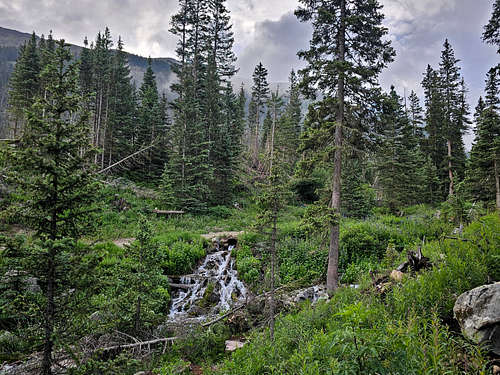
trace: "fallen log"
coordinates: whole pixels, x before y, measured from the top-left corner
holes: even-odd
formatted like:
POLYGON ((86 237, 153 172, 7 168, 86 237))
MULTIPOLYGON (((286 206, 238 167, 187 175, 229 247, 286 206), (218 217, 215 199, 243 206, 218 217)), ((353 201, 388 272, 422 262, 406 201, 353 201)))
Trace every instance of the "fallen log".
POLYGON ((169 215, 178 214, 182 214, 186 213, 184 211, 168 210, 163 210, 153 209, 152 212, 158 215, 169 215))
POLYGON ((171 344, 179 338, 177 337, 171 337, 167 338, 164 338, 156 339, 148 341, 142 341, 131 344, 119 345, 103 348, 99 348, 94 351, 96 351, 109 352, 107 351, 120 350, 131 349, 146 347, 150 348, 151 345, 159 344, 160 343, 167 344, 171 344))

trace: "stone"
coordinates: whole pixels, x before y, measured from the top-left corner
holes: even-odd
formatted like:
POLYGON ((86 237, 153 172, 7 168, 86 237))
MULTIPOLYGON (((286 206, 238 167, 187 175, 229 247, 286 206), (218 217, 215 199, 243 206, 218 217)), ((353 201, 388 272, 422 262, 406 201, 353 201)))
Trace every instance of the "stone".
POLYGON ((453 311, 455 317, 459 322, 463 335, 478 344, 488 343, 495 354, 500 355, 500 282, 482 286, 471 290, 460 295, 455 303, 453 311))
POLYGON ((400 282, 402 281, 404 276, 403 272, 397 270, 393 270, 390 275, 390 278, 395 281, 400 282))
POLYGON ((234 340, 226 340, 225 342, 226 348, 225 350, 229 352, 235 351, 237 349, 242 348, 245 344, 245 343, 240 341, 234 340))
POLYGON ((500 366, 496 365, 495 364, 492 368, 493 375, 500 375, 500 366))

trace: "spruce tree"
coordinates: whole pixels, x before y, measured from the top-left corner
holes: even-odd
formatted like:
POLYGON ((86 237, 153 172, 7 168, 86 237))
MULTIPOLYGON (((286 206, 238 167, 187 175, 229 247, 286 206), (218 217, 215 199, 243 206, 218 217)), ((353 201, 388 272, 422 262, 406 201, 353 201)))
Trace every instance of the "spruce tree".
MULTIPOLYGON (((108 166, 124 158, 137 150, 136 129, 137 125, 136 112, 136 103, 134 95, 134 88, 131 82, 130 68, 123 48, 123 41, 119 38, 117 44, 117 49, 113 57, 112 73, 113 81, 112 90, 110 93, 110 113, 108 133, 106 139, 106 163, 108 166)), ((81 81, 85 83, 88 79, 87 74, 91 73, 86 69, 82 76, 82 67, 87 64, 87 55, 84 56, 82 51, 80 74, 81 81)))
POLYGON ((424 89, 425 101, 425 129, 427 136, 424 145, 423 150, 430 158, 438 173, 438 177, 440 182, 439 190, 435 192, 441 201, 446 198, 448 192, 446 191, 447 169, 446 160, 445 156, 447 152, 446 145, 446 141, 443 128, 441 125, 444 114, 444 101, 441 88, 441 84, 439 74, 428 64, 422 83, 424 89))
POLYGON ((15 184, 21 193, 17 196, 23 209, 19 212, 35 231, 36 249, 31 255, 36 263, 42 281, 45 307, 41 315, 44 327, 42 374, 47 375, 52 374, 54 344, 61 338, 61 330, 64 326, 59 319, 66 309, 65 300, 69 297, 65 282, 61 280, 65 274, 66 259, 76 248, 76 242, 89 221, 89 204, 94 198, 95 192, 90 163, 92 149, 89 143, 89 129, 87 123, 88 114, 85 110, 78 85, 78 64, 71 62, 71 53, 62 39, 57 45, 55 52, 48 58, 45 68, 40 77, 46 84, 44 97, 38 97, 28 112, 26 127, 19 146, 14 152, 11 159, 11 169, 15 184))
POLYGON ((384 128, 381 135, 381 147, 379 153, 378 171, 383 192, 384 200, 393 212, 405 205, 417 203, 421 197, 419 193, 423 183, 423 172, 420 168, 424 162, 418 147, 418 140, 414 135, 414 128, 403 107, 402 100, 392 87, 389 95, 382 100, 381 118, 384 128))
POLYGON ((312 22, 313 34, 308 51, 299 51, 299 56, 307 62, 307 66, 300 72, 302 77, 302 87, 308 96, 314 97, 317 90, 321 91, 326 98, 335 98, 330 109, 332 118, 336 118, 334 142, 334 168, 332 174, 332 193, 330 207, 336 218, 330 222, 330 247, 328 259, 327 288, 330 293, 338 287, 339 227, 339 218, 341 203, 341 185, 342 146, 343 142, 342 131, 347 124, 345 120, 346 102, 359 101, 369 89, 377 84, 376 79, 381 70, 393 59, 394 53, 389 42, 384 40, 387 30, 382 24, 384 16, 380 11, 382 7, 377 0, 364 1, 360 0, 349 1, 343 0, 328 1, 300 0, 302 6, 295 13, 301 22, 312 22))
MULTIPOLYGON (((497 53, 500 54, 500 0, 495 0, 493 7, 492 14, 490 19, 488 23, 484 28, 483 39, 486 43, 494 45, 498 48, 497 53)), ((500 63, 498 67, 500 68, 500 63)))
POLYGON ((261 139, 260 132, 261 124, 261 115, 265 113, 265 105, 269 97, 269 85, 267 81, 268 70, 265 68, 260 61, 254 69, 253 78, 253 82, 251 98, 252 117, 249 116, 253 130, 252 138, 253 142, 252 150, 253 154, 253 163, 256 167, 258 163, 259 146, 261 139))
POLYGON ((109 117, 110 93, 112 89, 112 53, 111 49, 113 44, 111 37, 110 31, 107 27, 104 33, 99 32, 97 36, 92 54, 92 91, 94 94, 94 102, 92 106, 93 114, 93 142, 94 146, 100 149, 99 153, 95 155, 95 163, 104 169, 105 161, 105 140, 108 124, 109 117))
POLYGON ((422 145, 424 136, 423 133, 424 118, 423 114, 423 110, 420 104, 420 100, 414 91, 412 89, 409 99, 408 115, 413 131, 413 136, 419 140, 419 144, 422 145))
POLYGON ((8 102, 10 115, 13 123, 11 132, 13 138, 17 138, 21 135, 25 120, 24 111, 31 107, 40 90, 40 58, 34 31, 31 37, 21 48, 15 67, 9 82, 9 98, 8 102))
MULTIPOLYGON (((158 92, 155 74, 152 69, 152 62, 150 58, 148 60, 148 66, 144 75, 143 81, 138 93, 138 98, 139 102, 137 112, 136 142, 140 147, 149 146, 158 141, 165 136, 165 130, 163 122, 164 116, 162 108, 161 99, 158 92)), ((142 175, 141 179, 144 180, 157 178, 161 175, 165 162, 164 151, 161 146, 148 150, 147 157, 144 164, 136 174, 142 175)))
POLYGON ((446 39, 442 50, 439 74, 440 77, 443 103, 443 115, 441 124, 443 131, 443 135, 446 140, 447 153, 446 157, 448 177, 448 196, 454 195, 454 188, 459 172, 465 170, 465 154, 462 135, 466 132, 468 125, 468 111, 465 96, 465 85, 460 75, 460 69, 457 64, 459 60, 455 58, 454 52, 448 40, 446 39))
POLYGON ((469 178, 475 198, 488 202, 495 195, 496 207, 500 211, 500 109, 499 82, 497 70, 493 68, 488 73, 486 83, 486 99, 483 103, 481 99, 476 109, 475 119, 476 118, 475 138, 471 152, 469 167, 469 178))

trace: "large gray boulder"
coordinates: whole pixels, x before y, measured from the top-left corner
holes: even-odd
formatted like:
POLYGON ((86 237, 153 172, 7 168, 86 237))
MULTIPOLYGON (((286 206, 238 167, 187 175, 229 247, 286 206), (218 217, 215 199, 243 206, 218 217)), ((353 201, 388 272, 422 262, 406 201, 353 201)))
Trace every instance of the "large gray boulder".
POLYGON ((466 292, 459 296, 454 306, 454 315, 461 327, 463 335, 479 344, 487 343, 491 346, 491 350, 498 355, 500 355, 500 282, 479 287, 466 292))

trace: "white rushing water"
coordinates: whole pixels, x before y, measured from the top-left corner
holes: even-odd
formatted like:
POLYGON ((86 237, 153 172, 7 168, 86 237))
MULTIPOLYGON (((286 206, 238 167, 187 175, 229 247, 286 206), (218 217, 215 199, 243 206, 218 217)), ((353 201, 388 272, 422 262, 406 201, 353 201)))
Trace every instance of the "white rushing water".
POLYGON ((231 256, 231 250, 235 247, 230 245, 227 251, 220 251, 207 255, 202 265, 191 275, 187 275, 180 278, 180 283, 187 287, 184 289, 180 289, 174 297, 172 303, 169 315, 170 319, 177 319, 197 316, 201 318, 206 315, 198 313, 196 303, 203 299, 207 287, 211 282, 214 286, 213 297, 218 298, 218 303, 214 302, 207 315, 215 314, 230 309, 236 302, 245 300, 247 291, 244 285, 237 277, 237 272, 234 267, 234 260, 231 256))

